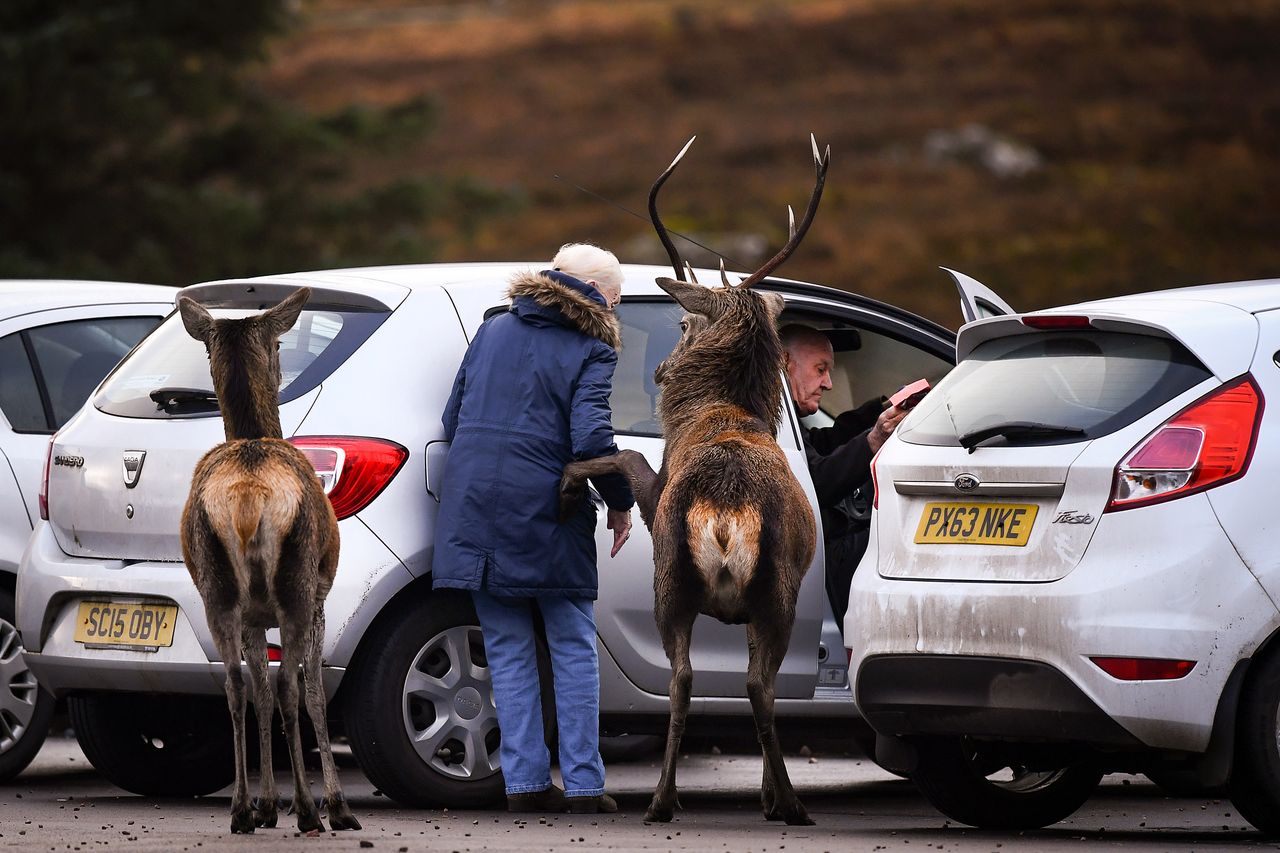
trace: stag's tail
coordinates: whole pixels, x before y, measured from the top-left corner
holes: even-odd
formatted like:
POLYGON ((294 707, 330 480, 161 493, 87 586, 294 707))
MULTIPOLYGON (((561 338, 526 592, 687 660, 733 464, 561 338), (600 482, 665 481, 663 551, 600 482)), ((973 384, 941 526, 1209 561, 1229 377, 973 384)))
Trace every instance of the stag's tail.
POLYGON ((243 481, 232 486, 230 498, 232 527, 238 539, 241 553, 245 553, 259 530, 268 495, 267 490, 257 483, 243 481))
POLYGON ((761 518, 759 511, 751 506, 724 507, 703 498, 694 498, 686 514, 687 539, 693 562, 712 589, 729 580, 739 591, 744 589, 751 578, 760 556, 761 518))

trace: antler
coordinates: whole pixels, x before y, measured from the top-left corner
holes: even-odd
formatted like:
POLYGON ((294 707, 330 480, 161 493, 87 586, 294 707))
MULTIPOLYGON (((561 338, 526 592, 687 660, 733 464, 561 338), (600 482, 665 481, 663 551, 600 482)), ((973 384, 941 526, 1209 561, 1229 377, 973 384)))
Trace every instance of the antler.
POLYGON ((648 201, 648 208, 651 220, 672 264, 677 280, 686 281, 685 270, 687 265, 683 263, 657 211, 656 200, 659 191, 696 139, 695 134, 684 146, 664 172, 657 178, 650 191, 648 201))
POLYGON ((769 275, 789 257, 799 245, 814 218, 824 187, 826 174, 830 159, 830 145, 827 146, 824 152, 820 155, 815 136, 811 133, 811 141, 816 173, 815 184, 807 209, 798 227, 796 225, 793 211, 789 208, 789 240, 778 253, 738 286, 742 288, 748 288, 758 283, 769 275))

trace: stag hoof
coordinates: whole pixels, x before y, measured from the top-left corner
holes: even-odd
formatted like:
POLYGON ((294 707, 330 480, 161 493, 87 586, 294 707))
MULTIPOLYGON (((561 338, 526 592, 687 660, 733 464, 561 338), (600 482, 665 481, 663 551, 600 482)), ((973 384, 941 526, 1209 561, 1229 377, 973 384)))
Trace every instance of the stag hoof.
POLYGON ((330 824, 330 829, 334 831, 347 830, 362 830, 361 825, 352 813, 344 798, 339 795, 325 801, 325 808, 330 824))
POLYGON ((672 804, 662 803, 656 795, 645 813, 644 820, 650 822, 669 822, 673 819, 674 809, 681 807, 677 798, 672 797, 672 804))
POLYGON ((809 817, 804 807, 798 801, 792 809, 783 814, 782 817, 787 825, 796 826, 810 826, 816 823, 809 817))
POLYGON ((231 827, 232 834, 252 834, 255 830, 255 820, 253 812, 250 808, 246 808, 232 812, 231 827))
POLYGON ((566 522, 578 512, 586 495, 585 481, 578 477, 573 476, 567 468, 560 481, 559 496, 558 521, 562 523, 566 522))

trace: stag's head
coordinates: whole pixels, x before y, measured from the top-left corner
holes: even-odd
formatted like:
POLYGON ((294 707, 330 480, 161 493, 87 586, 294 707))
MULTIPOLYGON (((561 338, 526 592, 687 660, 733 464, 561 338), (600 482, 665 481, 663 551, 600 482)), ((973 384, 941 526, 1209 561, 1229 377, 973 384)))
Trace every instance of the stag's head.
POLYGON ((204 344, 209 358, 211 378, 227 427, 228 438, 262 437, 258 433, 278 436, 280 431, 278 415, 278 392, 281 381, 279 338, 294 325, 310 295, 310 290, 304 287, 297 290, 270 310, 243 318, 216 318, 204 307, 189 297, 179 297, 178 306, 183 324, 189 335, 204 344))
POLYGON ((815 168, 815 185, 807 208, 799 226, 789 207, 789 239, 782 249, 761 267, 738 283, 731 282, 721 261, 721 282, 719 286, 703 286, 697 282, 689 265, 683 262, 658 214, 656 200, 660 190, 687 152, 696 137, 691 138, 669 166, 654 183, 649 196, 650 217, 673 266, 676 278, 659 278, 656 283, 677 301, 686 312, 680 322, 681 336, 671 353, 655 370, 654 381, 662 385, 671 366, 677 363, 701 336, 717 334, 717 327, 752 325, 776 338, 776 321, 784 307, 784 299, 775 293, 754 290, 753 286, 771 274, 795 251, 811 224, 821 198, 830 157, 830 147, 820 154, 815 138, 810 135, 815 168))

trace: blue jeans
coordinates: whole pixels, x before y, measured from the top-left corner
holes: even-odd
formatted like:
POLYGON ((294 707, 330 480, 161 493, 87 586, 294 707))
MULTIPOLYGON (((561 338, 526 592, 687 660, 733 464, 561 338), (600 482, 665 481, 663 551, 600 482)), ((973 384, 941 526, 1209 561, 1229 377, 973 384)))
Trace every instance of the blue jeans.
POLYGON ((599 675, 593 601, 560 597, 507 598, 473 590, 472 596, 482 630, 501 732, 500 757, 507 795, 547 790, 551 785, 550 758, 545 742, 535 647, 533 608, 538 607, 543 617, 552 665, 559 740, 560 765, 566 796, 596 796, 604 793, 604 768, 599 752, 599 675))

